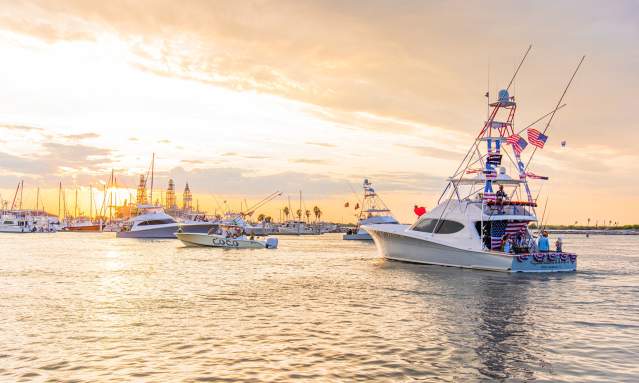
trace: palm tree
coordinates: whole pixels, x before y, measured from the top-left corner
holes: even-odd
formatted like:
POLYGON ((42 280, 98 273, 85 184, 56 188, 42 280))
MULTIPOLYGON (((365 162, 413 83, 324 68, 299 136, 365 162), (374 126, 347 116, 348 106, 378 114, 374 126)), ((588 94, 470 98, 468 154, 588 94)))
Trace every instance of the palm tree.
POLYGON ((307 217, 307 222, 309 222, 311 214, 311 211, 310 210, 306 210, 305 213, 306 219, 307 217))
POLYGON ((265 215, 263 214, 259 214, 258 218, 257 216, 257 221, 259 222, 263 222, 265 219, 265 215))
POLYGON ((286 206, 283 208, 283 212, 285 215, 287 220, 288 220, 290 212, 290 210, 288 206, 286 206))
POLYGON ((298 218, 298 220, 301 220, 302 215, 302 211, 301 209, 297 209, 296 214, 298 218))
POLYGON ((272 217, 270 216, 266 216, 264 219, 265 222, 270 223, 272 222, 272 217))
POLYGON ((321 214, 321 212, 318 206, 314 206, 313 211, 315 218, 316 221, 318 221, 321 214))
POLYGON ((591 218, 587 218, 588 224, 589 227, 590 225, 591 218))

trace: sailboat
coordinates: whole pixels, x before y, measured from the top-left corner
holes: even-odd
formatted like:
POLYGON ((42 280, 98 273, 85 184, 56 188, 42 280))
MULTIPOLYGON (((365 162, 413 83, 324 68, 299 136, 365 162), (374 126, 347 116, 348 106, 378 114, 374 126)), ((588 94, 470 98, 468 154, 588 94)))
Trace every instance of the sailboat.
POLYGON ((368 179, 364 179, 363 185, 364 195, 358 221, 357 227, 343 235, 343 240, 373 240, 369 233, 361 227, 365 225, 368 226, 382 224, 400 224, 392 215, 391 212, 375 191, 372 185, 368 179))
MULTIPOLYGON (((510 272, 567 272, 576 270, 577 254, 560 251, 540 251, 535 243, 534 236, 527 224, 538 221, 535 210, 537 203, 532 196, 528 180, 529 176, 520 154, 527 144, 514 129, 514 119, 517 105, 514 97, 508 95, 514 76, 508 87, 499 91, 497 100, 489 104, 491 111, 487 120, 471 147, 457 169, 448 180, 437 206, 428 213, 423 215, 412 225, 407 228, 399 225, 366 225, 362 228, 370 233, 379 252, 387 259, 416 263, 510 272), (504 159, 510 160, 516 175, 510 177, 502 163, 504 159), (506 154, 507 146, 512 153, 506 154)), ((561 98, 544 130, 548 128, 554 114, 560 106, 561 98)))

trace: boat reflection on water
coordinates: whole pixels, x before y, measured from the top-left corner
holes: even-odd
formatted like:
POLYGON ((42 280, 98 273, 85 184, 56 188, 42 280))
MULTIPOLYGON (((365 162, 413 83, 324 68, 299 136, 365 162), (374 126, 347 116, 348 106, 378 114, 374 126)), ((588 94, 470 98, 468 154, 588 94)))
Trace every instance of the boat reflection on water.
MULTIPOLYGON (((417 296, 423 305, 416 310, 421 314, 415 319, 420 321, 419 349, 434 352, 442 365, 463 365, 464 367, 452 372, 444 372, 457 381, 476 381, 478 374, 491 381, 512 380, 530 381, 553 373, 553 358, 540 345, 548 342, 553 332, 541 322, 537 312, 537 299, 544 300, 536 294, 548 282, 575 278, 573 274, 555 274, 550 277, 546 274, 507 274, 489 271, 473 271, 450 267, 428 266, 398 262, 380 262, 379 267, 389 272, 405 274, 401 280, 410 280, 410 290, 402 290, 402 295, 417 296)), ((416 369, 420 363, 425 365, 431 363, 427 355, 415 360, 416 369)))

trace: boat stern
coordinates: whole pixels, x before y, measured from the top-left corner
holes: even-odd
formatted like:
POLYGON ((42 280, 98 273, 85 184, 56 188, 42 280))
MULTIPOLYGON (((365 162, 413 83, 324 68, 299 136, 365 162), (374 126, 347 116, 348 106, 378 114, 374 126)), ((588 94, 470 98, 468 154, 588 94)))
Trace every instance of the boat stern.
POLYGON ((575 272, 577 265, 577 255, 572 253, 558 252, 549 252, 532 253, 513 256, 511 271, 514 272, 575 272))

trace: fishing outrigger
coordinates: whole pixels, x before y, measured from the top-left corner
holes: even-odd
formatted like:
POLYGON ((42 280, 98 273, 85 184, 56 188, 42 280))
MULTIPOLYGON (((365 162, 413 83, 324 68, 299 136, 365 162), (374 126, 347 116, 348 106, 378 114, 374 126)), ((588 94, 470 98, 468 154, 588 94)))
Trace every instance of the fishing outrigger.
POLYGON ((418 263, 513 272, 543 272, 576 271, 576 254, 560 251, 551 251, 538 247, 533 234, 528 227, 529 223, 537 221, 536 209, 537 203, 531 192, 528 179, 548 179, 526 171, 535 151, 525 165, 521 155, 528 142, 519 135, 527 130, 530 143, 540 149, 547 139, 546 132, 584 58, 579 63, 554 110, 520 131, 515 132, 514 119, 517 105, 509 90, 531 47, 529 47, 507 88, 499 91, 497 100, 489 104, 491 110, 488 118, 473 144, 448 182, 435 208, 421 217, 409 228, 393 225, 363 226, 371 235, 379 251, 388 259, 418 263), (530 129, 534 124, 550 116, 543 133, 530 129), (517 174, 513 178, 507 174, 506 167, 501 165, 508 160, 517 174), (511 150, 505 150, 508 145, 511 150))

